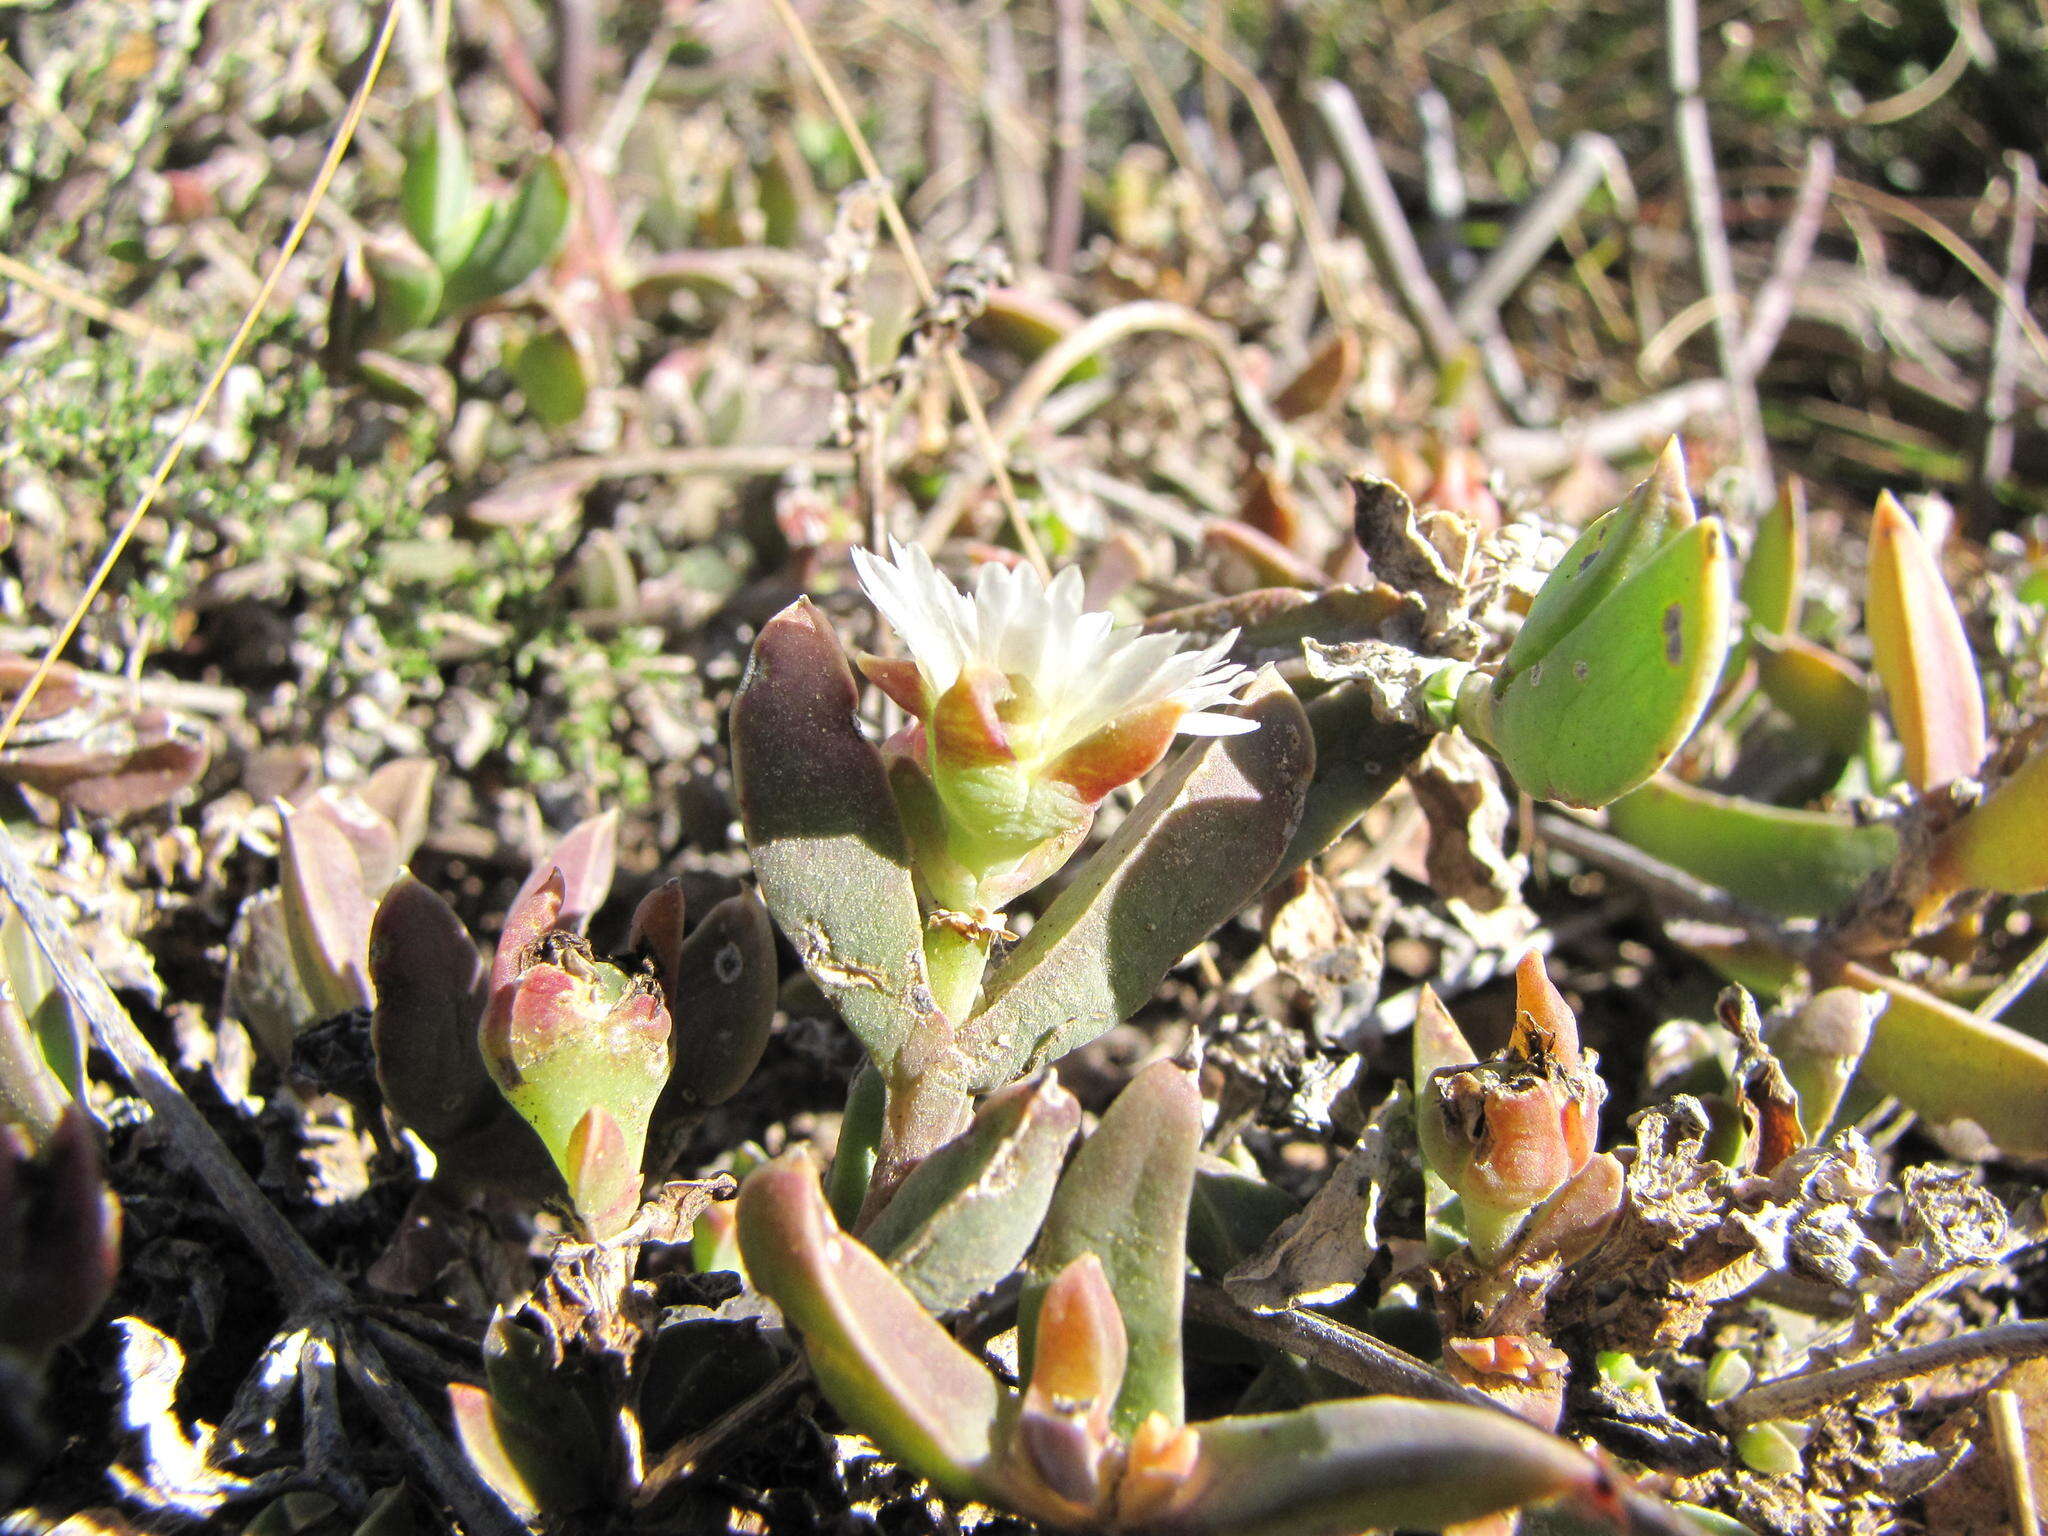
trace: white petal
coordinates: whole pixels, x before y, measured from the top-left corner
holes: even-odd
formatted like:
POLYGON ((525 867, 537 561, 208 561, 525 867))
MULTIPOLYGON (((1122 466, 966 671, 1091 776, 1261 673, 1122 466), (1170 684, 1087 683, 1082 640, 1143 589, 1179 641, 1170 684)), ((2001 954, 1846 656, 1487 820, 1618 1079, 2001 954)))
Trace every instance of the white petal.
POLYGON ((1194 712, 1183 716, 1176 726, 1176 733, 1197 736, 1224 736, 1245 734, 1258 729, 1258 722, 1249 718, 1201 712, 1194 712))

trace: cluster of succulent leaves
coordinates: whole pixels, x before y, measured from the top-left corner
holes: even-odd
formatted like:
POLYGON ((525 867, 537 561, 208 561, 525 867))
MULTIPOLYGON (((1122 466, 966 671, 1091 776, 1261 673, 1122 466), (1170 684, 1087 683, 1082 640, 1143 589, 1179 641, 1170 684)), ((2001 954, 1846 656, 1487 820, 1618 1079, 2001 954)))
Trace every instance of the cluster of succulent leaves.
MULTIPOLYGON (((1137 1012, 1178 959, 1383 799, 1436 736, 1462 729, 1532 797, 1607 810, 1611 829, 1666 863, 1774 910, 1750 942, 1699 947, 1755 988, 1782 988, 1803 968, 1821 990, 1766 1033, 1739 992, 1723 1011, 1737 1050, 1703 1060, 1689 1086, 1728 1166, 1767 1173, 1840 1120, 1845 1104, 1887 1092, 1937 1123, 1967 1122, 2014 1152, 2041 1152, 2046 1053, 2033 1041, 1891 973, 1898 949, 1951 929, 1986 893, 2025 895, 2047 886, 2044 754, 1992 743, 1976 670, 1952 596, 1910 518, 1882 505, 1873 524, 1866 640, 1887 708, 1837 652, 1798 634, 1803 513, 1791 492, 1745 541, 1739 587, 1718 519, 1698 518, 1674 447, 1622 506, 1594 521, 1528 597, 1456 514, 1418 512, 1388 486, 1360 484, 1358 535, 1376 579, 1350 587, 1256 595, 1190 621, 1212 634, 1242 618, 1233 655, 1257 669, 1232 705, 1237 721, 1172 758, 1072 870, 1060 867, 1085 846, 1098 806, 1165 751, 1180 706, 1160 701, 1044 762, 1019 747, 1041 702, 1014 676, 974 669, 934 684, 921 661, 864 656, 860 666, 916 718, 879 746, 860 722, 861 684, 824 612, 801 598, 760 630, 730 724, 737 802, 761 895, 733 896, 686 930, 681 885, 659 886, 638 903, 623 953, 601 954, 585 937, 613 882, 617 814, 569 832, 513 899, 487 958, 441 898, 404 871, 424 824, 430 772, 395 764, 351 793, 323 791, 280 809, 281 881, 243 915, 234 996, 260 1042, 281 1061, 310 1025, 367 1010, 384 1109, 433 1155, 437 1187, 490 1191, 555 1211, 564 1235, 553 1266, 530 1300, 494 1319, 486 1344, 486 1386, 451 1388, 458 1426, 476 1466, 515 1508, 535 1515, 628 1497, 672 1438, 678 1395, 739 1345, 661 1320, 634 1276, 642 1245, 689 1238, 702 1268, 737 1268, 799 1338, 812 1377, 847 1423, 952 1496, 1072 1529, 1271 1531, 1277 1535, 1458 1523, 1529 1504, 1616 1527, 1677 1529, 1685 1519, 1555 1434, 1557 1361, 1540 1328, 1540 1292, 1595 1254, 1628 1210, 1626 1160, 1598 1150, 1598 1061, 1579 1048, 1576 1021, 1538 962, 1517 972, 1518 1022, 1509 1046, 1482 1062, 1433 996, 1415 1022, 1412 1095, 1395 1101, 1424 1179, 1443 1319, 1494 1310, 1497 1327, 1442 1334, 1443 1370, 1477 1394, 1462 1402, 1369 1395, 1188 1423, 1182 1345, 1189 1254, 1220 1245, 1239 1258, 1257 1248, 1291 1202, 1238 1169, 1192 1216, 1203 1108, 1188 1064, 1158 1061, 1138 1074, 1084 1139, 1076 1101, 1050 1069, 1137 1012), (668 1178, 680 1131, 738 1091, 759 1061, 778 1004, 777 927, 865 1051, 828 1169, 805 1148, 756 1160, 734 1207, 705 1207, 719 1189, 668 1178), (1804 735, 1809 795, 1890 793, 1883 815, 1744 801, 1700 784, 1711 748, 1786 721, 1804 735), (958 1341, 939 1319, 1014 1286, 1018 1364, 1011 1381, 958 1341), (1025 934, 995 909, 1062 875, 1025 934)), ((48 1145, 0 1187, 0 1285, 19 1283, 27 1252, 7 1223, 47 1219, 9 1191, 97 1178, 75 1114, 77 1045, 38 996, 0 1015, 8 1112, 48 1145)), ((65 1234, 62 1263, 110 1265, 111 1225, 65 1234)), ((1743 1451, 1768 1462, 1770 1426, 1748 1426, 1743 1451)), ((79 1318, 42 1327, 29 1360, 79 1318)))
MULTIPOLYGON (((433 102, 407 144, 400 199, 405 232, 374 235, 350 253, 336 281, 329 317, 328 358, 381 392, 401 401, 453 407, 454 382, 446 370, 456 325, 499 303, 557 257, 569 235, 574 200, 569 165, 559 152, 538 159, 509 193, 493 198, 479 192, 468 146, 451 100, 445 93, 433 102)), ((535 416, 551 425, 580 417, 590 384, 587 349, 559 317, 544 315, 515 345, 510 368, 535 416)))

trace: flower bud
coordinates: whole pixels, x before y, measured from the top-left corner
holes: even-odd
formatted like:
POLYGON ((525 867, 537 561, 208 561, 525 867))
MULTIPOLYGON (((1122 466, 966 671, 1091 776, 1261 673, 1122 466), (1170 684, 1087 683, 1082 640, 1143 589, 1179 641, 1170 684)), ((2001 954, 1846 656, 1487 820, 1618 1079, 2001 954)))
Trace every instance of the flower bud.
POLYGON ((509 913, 478 1038, 489 1073, 509 1103, 537 1132, 567 1184, 575 1214, 595 1240, 614 1235, 637 1210, 648 1121, 671 1072, 670 1019, 654 980, 596 960, 582 938, 557 926, 563 914, 565 883, 559 869, 554 870, 509 913))
POLYGON ((1418 1133, 1425 1164, 1459 1194, 1474 1255, 1489 1267, 1506 1255, 1532 1211, 1584 1168, 1593 1153, 1603 1087, 1594 1070, 1595 1060, 1579 1050, 1575 1018, 1545 974, 1540 958, 1531 953, 1517 966, 1518 1017, 1508 1049, 1492 1061, 1431 1072, 1418 1097, 1418 1133))

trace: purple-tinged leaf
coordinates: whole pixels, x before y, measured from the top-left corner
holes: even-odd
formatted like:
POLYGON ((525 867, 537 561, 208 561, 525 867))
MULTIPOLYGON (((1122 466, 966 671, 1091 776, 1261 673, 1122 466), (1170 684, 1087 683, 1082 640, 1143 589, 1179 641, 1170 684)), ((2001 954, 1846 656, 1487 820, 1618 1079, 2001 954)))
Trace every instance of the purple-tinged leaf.
POLYGON ((1099 1259, 1119 1306, 1129 1345, 1128 1366, 1111 1424, 1126 1436, 1155 1412, 1176 1426, 1184 1419, 1181 1335, 1188 1213, 1201 1127, 1201 1100, 1191 1071, 1170 1060, 1143 1069, 1122 1091, 1074 1157, 1059 1184, 1033 1254, 1019 1305, 1020 1356, 1027 1379, 1034 1367, 1040 1305, 1052 1278, 1086 1253, 1099 1259))
POLYGON ((955 1498, 990 1498, 993 1438, 1006 1395, 985 1367, 931 1318, 877 1256, 837 1228, 808 1157, 801 1151, 755 1171, 742 1187, 738 1203, 740 1239, 749 1274, 802 1335, 815 1378, 836 1409, 891 1455, 955 1498))
POLYGON ((943 1027, 923 969, 924 924, 913 885, 908 846, 880 754, 862 733, 855 715, 859 689, 830 624, 804 599, 762 627, 732 709, 732 752, 741 814, 764 900, 811 974, 885 1074, 912 1035, 943 1027))
POLYGON ((322 1017, 370 1006, 373 997, 369 974, 369 951, 375 899, 366 891, 356 847, 329 808, 296 810, 279 803, 283 833, 281 853, 282 912, 298 981, 322 1017))

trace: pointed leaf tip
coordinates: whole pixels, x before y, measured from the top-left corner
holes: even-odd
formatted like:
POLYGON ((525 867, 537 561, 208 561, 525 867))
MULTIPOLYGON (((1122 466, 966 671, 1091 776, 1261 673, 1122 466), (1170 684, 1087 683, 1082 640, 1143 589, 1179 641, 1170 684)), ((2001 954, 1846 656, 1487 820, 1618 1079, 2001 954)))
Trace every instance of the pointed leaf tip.
POLYGON ((1976 665, 1959 614, 1937 558, 1904 508, 1887 492, 1881 495, 1872 519, 1865 620, 1877 673, 1881 679, 1905 760, 1906 778, 1917 789, 1929 790, 1977 772, 1987 752, 1984 702, 1976 665))

